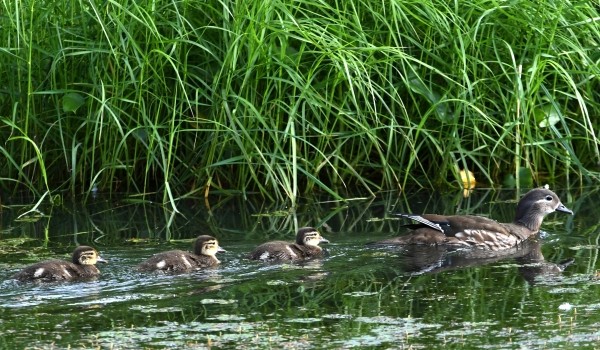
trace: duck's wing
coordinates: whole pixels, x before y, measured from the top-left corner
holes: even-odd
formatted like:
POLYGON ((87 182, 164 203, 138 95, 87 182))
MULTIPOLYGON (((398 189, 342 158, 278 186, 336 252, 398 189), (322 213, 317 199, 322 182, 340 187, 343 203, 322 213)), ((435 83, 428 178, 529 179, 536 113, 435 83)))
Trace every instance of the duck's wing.
POLYGON ((173 272, 190 271, 196 267, 195 262, 189 258, 191 254, 187 252, 179 250, 174 250, 170 251, 162 252, 154 255, 137 265, 137 270, 143 272, 161 271, 164 272, 173 272))
POLYGON ((12 276, 12 278, 21 281, 39 281, 46 282, 68 280, 79 277, 76 266, 70 262, 59 260, 50 260, 29 266, 12 276))
POLYGON ((220 262, 217 258, 213 256, 203 255, 198 255, 190 253, 186 253, 186 258, 195 265, 195 268, 205 268, 214 266, 219 264, 220 262))
POLYGON ((249 259, 254 260, 259 260, 265 262, 271 262, 293 260, 302 259, 302 252, 297 250, 294 245, 284 241, 272 241, 270 242, 264 243, 255 248, 248 256, 249 259))
POLYGON ((447 216, 432 214, 427 214, 419 215, 415 214, 395 213, 395 215, 417 222, 417 224, 413 224, 405 225, 413 229, 428 227, 435 230, 440 232, 446 234, 447 228, 449 224, 447 216))
POLYGON ((513 224, 501 224, 496 221, 482 216, 464 215, 453 215, 447 216, 443 215, 431 214, 416 215, 414 214, 397 214, 401 216, 417 223, 409 226, 415 230, 400 240, 407 242, 417 242, 421 244, 445 244, 459 246, 477 246, 495 251, 508 248, 515 245, 526 238, 526 234, 520 234, 521 227, 517 227, 513 224))

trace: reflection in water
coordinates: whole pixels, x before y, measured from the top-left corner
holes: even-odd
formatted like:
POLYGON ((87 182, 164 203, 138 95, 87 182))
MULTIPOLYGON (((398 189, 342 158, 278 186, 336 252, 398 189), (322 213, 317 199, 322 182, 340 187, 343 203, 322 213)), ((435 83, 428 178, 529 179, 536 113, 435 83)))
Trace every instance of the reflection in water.
POLYGON ((532 284, 537 282, 560 277, 565 268, 573 263, 574 259, 568 259, 558 263, 554 263, 546 261, 541 250, 541 243, 538 239, 531 243, 532 246, 525 255, 516 258, 516 260, 519 265, 519 271, 526 280, 532 284))
POLYGON ((473 249, 468 250, 454 249, 449 247, 417 245, 403 246, 400 251, 400 259, 403 271, 416 275, 446 271, 470 267, 480 266, 506 260, 513 259, 519 264, 519 272, 528 282, 533 283, 537 280, 560 275, 565 268, 572 263, 573 259, 558 263, 547 262, 542 254, 540 238, 536 238, 524 242, 518 246, 507 250, 496 252, 487 250, 473 249))
MULTIPOLYGON (((31 262, 69 251, 77 244, 95 244, 111 262, 96 282, 26 287, 7 282, 0 282, 0 347, 27 348, 240 348, 429 348, 448 343, 467 348, 486 346, 495 348, 570 347, 574 333, 597 339, 597 293, 579 293, 574 300, 565 288, 550 288, 542 282, 533 294, 527 283, 520 283, 519 273, 529 281, 543 281, 559 274, 566 265, 548 263, 541 254, 539 241, 501 255, 478 251, 449 251, 443 248, 419 247, 394 251, 364 248, 364 243, 384 238, 401 230, 404 222, 387 217, 388 212, 492 213, 497 220, 512 218, 517 192, 486 192, 476 189, 469 198, 429 195, 407 198, 394 192, 369 201, 327 202, 307 201, 291 211, 256 200, 237 201, 233 199, 212 202, 209 211, 202 201, 178 202, 180 213, 176 215, 159 204, 109 200, 54 208, 53 215, 35 223, 14 223, 13 209, 2 209, 0 280, 31 262), (152 254, 173 249, 186 249, 199 234, 213 234, 228 249, 217 268, 181 275, 142 274, 135 271, 135 266, 152 254), (331 241, 330 256, 296 264, 266 265, 243 258, 259 243, 272 240, 292 240, 297 226, 316 225, 331 241), (595 310, 578 309, 577 333, 555 322, 559 305, 566 302, 576 305, 587 303, 595 310), (503 260, 518 263, 520 268, 499 269, 483 265, 503 260)), ((543 243, 558 255, 577 256, 577 264, 555 284, 594 291, 600 284, 580 281, 586 267, 596 270, 597 241, 585 242, 587 249, 569 249, 597 236, 597 231, 578 230, 586 216, 551 219, 546 224, 549 228, 557 220, 553 241, 543 243)), ((576 209, 595 215, 593 203, 567 202, 576 209)), ((590 345, 589 339, 575 345, 590 345)))

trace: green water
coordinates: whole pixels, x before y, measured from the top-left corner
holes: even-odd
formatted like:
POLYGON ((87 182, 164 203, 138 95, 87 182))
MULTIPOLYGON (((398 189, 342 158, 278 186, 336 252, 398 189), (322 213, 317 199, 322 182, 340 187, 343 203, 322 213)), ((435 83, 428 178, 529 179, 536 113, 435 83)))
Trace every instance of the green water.
POLYGON ((518 195, 513 191, 492 192, 478 190, 468 199, 453 193, 432 197, 425 193, 404 196, 392 193, 373 199, 359 199, 345 203, 311 200, 295 209, 265 205, 261 200, 219 199, 179 202, 180 215, 153 203, 98 198, 86 204, 68 203, 59 208, 40 207, 46 216, 35 222, 15 221, 15 217, 29 208, 16 205, 30 201, 2 198, 0 249, 0 348, 105 349, 175 348, 302 349, 319 348, 346 349, 435 348, 596 348, 600 346, 600 279, 596 277, 598 249, 597 191, 556 191, 566 205, 575 211, 575 217, 555 213, 545 218, 543 239, 503 257, 470 257, 463 253, 446 255, 440 250, 411 250, 364 247, 366 243, 404 232, 400 221, 385 218, 388 212, 477 213, 510 222, 518 195), (41 285, 16 283, 7 277, 32 262, 58 257, 67 259, 75 244, 91 244, 111 263, 99 266, 103 275, 96 281, 41 285), (178 275, 138 274, 132 267, 156 252, 173 249, 191 249, 192 238, 202 233, 215 235, 227 252, 219 255, 221 266, 194 274, 178 275), (328 258, 299 264, 267 265, 245 260, 243 256, 259 243, 274 239, 293 239, 296 226, 316 225, 330 242, 328 258), (573 258, 574 262, 561 274, 555 264, 573 258))

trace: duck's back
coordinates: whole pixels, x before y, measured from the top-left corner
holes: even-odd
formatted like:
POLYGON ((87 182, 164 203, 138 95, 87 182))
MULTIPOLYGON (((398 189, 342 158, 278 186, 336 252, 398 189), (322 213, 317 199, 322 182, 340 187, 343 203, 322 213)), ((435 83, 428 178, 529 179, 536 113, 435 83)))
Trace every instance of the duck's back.
POLYGON ((272 241, 260 245, 253 251, 249 254, 248 258, 253 260, 270 261, 276 262, 277 261, 288 261, 299 260, 314 257, 318 257, 323 255, 323 251, 320 247, 302 245, 295 243, 291 243, 283 241, 272 241))
POLYGON ((97 277, 101 272, 93 265, 77 265, 70 262, 59 260, 48 260, 50 261, 41 262, 30 266, 13 275, 13 278, 20 281, 39 281, 46 282, 70 280, 80 278, 88 278, 97 277))
POLYGON ((270 261, 282 261, 299 259, 302 257, 297 254, 301 253, 294 247, 290 243, 283 241, 272 241, 270 242, 264 243, 255 248, 248 256, 248 258, 253 260, 270 261))
POLYGON ((141 263, 137 267, 139 271, 153 271, 176 272, 183 272, 217 265, 219 262, 215 257, 204 255, 197 255, 181 250, 172 250, 154 255, 145 261, 141 263))
MULTIPOLYGON (((500 223, 494 220, 486 217, 467 215, 461 216, 448 216, 447 219, 449 230, 445 233, 447 237, 447 243, 454 245, 462 245, 487 249, 494 251, 506 249, 514 246, 523 241, 536 232, 519 225, 513 224, 500 223)), ((443 224, 440 225, 444 228, 443 224)))
MULTIPOLYGON (((417 216, 419 224, 407 225, 415 230, 406 235, 378 242, 378 244, 406 244, 445 245, 459 247, 477 247, 494 251, 512 247, 526 239, 534 232, 521 225, 500 223, 494 220, 485 217, 469 215, 457 215, 447 216, 431 214, 417 216)), ((408 217, 414 220, 416 218, 408 217)))

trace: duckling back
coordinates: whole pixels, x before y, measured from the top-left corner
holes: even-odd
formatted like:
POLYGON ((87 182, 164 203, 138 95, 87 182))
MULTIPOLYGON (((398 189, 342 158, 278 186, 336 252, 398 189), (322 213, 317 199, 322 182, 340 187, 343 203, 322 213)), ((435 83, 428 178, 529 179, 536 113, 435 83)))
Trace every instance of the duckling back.
POLYGON ((76 265, 72 263, 60 260, 48 260, 50 261, 41 262, 27 267, 14 275, 13 278, 21 282, 32 281, 48 282, 59 281, 66 281, 81 278, 90 278, 99 276, 101 271, 94 265, 76 265))
POLYGON ((255 248, 248 256, 249 259, 267 262, 292 261, 324 256, 324 252, 323 249, 317 246, 312 246, 300 245, 296 243, 290 243, 283 241, 273 241, 264 243, 255 248))
POLYGON ((154 255, 137 266, 138 271, 149 272, 155 271, 168 272, 188 272, 199 269, 211 267, 219 264, 220 262, 215 255, 219 252, 226 251, 220 247, 217 240, 214 237, 206 235, 202 235, 197 237, 194 243, 194 253, 178 250, 172 250, 154 255))
POLYGON ((71 262, 60 260, 50 260, 34 264, 23 269, 11 277, 21 282, 32 281, 46 282, 63 281, 67 281, 76 279, 93 278, 100 275, 100 270, 94 265, 98 262, 105 262, 94 248, 87 246, 80 246, 74 250, 71 262))
POLYGON ((296 241, 293 243, 282 241, 273 241, 261 244, 247 256, 249 259, 270 262, 291 261, 322 257, 327 253, 318 245, 321 243, 330 243, 327 239, 323 238, 315 228, 309 227, 303 227, 298 230, 296 236, 296 241))
POLYGON ((144 272, 160 271, 165 272, 187 272, 218 265, 220 262, 216 257, 205 255, 198 255, 180 250, 172 250, 154 255, 141 263, 137 267, 138 270, 144 272))

